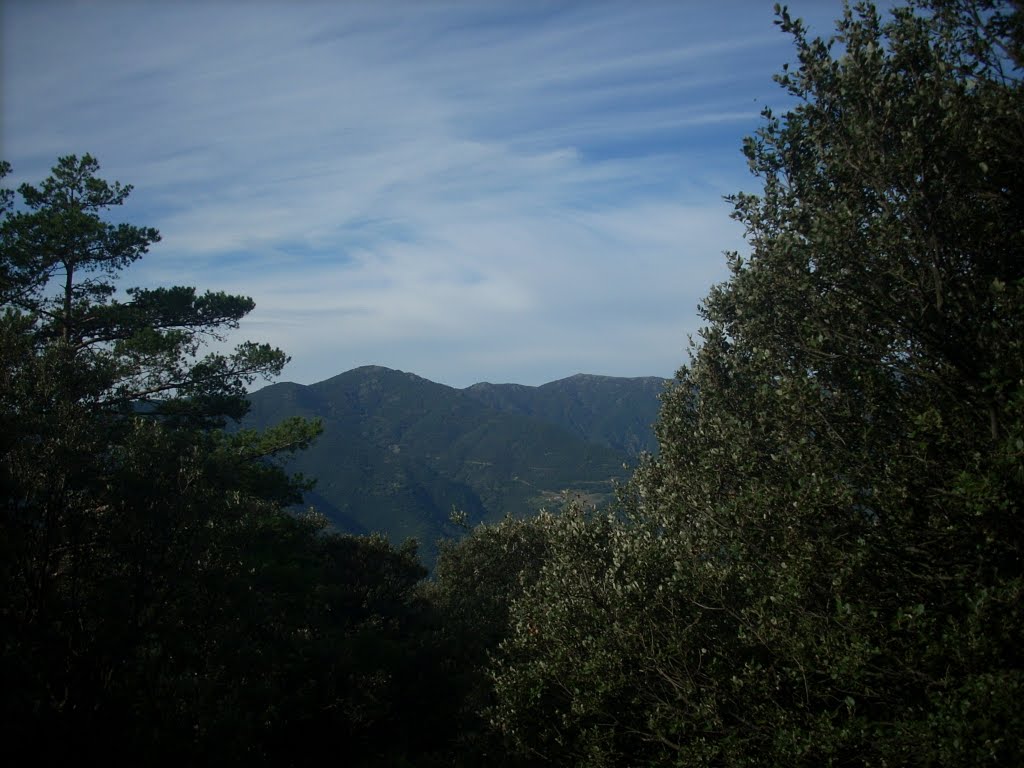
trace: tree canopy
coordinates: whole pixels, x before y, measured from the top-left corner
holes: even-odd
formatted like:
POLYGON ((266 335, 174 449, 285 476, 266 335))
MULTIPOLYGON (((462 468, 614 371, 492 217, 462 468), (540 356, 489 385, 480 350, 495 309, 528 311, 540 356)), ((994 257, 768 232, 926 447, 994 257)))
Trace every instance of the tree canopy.
POLYGON ((412 548, 396 549, 380 539, 328 534, 320 517, 289 512, 306 483, 279 470, 273 458, 306 446, 319 433, 319 424, 293 419, 261 431, 219 428, 247 411, 246 387, 257 378, 277 375, 288 358, 269 346, 244 342, 228 353, 204 350, 210 340, 221 341, 253 307, 251 299, 181 287, 121 290, 115 279, 160 239, 155 229, 107 222, 110 209, 123 203, 131 188, 100 180, 95 158, 62 157, 40 186, 20 186, 21 205, 5 190, 0 228, 0 349, 0 489, 0 702, 5 740, 11 750, 43 762, 71 757, 117 764, 301 764, 322 753, 326 738, 342 738, 351 764, 392 766, 407 751, 424 752, 447 733, 431 718, 399 735, 399 725, 434 685, 417 665, 434 651, 429 607, 414 591, 425 573, 412 548))
POLYGON ((514 629, 496 669, 497 721, 526 748, 564 765, 1004 764, 1018 759, 1024 731, 1018 706, 1024 678, 1016 646, 1023 635, 1020 499, 1024 498, 1022 175, 1024 131, 1021 71, 1022 12, 1010 3, 935 0, 894 9, 885 20, 869 2, 847 8, 832 40, 810 39, 801 23, 780 8, 778 24, 794 41, 797 62, 776 78, 795 104, 780 116, 769 111, 743 150, 763 190, 733 196, 734 215, 746 228, 749 253, 729 255, 730 279, 713 289, 701 307, 706 324, 691 358, 662 402, 658 456, 647 459, 623 493, 620 516, 567 524, 534 586, 512 607, 514 629))

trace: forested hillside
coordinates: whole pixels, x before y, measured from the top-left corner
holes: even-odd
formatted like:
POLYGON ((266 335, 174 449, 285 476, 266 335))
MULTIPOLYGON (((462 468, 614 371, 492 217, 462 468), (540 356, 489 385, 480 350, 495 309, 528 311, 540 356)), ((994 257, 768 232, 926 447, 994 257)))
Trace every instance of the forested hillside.
MULTIPOLYGON (((655 452, 645 453, 609 510, 583 503, 475 526, 463 539, 443 545, 431 580, 412 547, 328 531, 323 516, 290 512, 308 485, 280 468, 287 455, 322 440, 346 461, 331 495, 379 464, 423 493, 485 500, 502 489, 506 465, 549 428, 571 455, 583 434, 598 436, 583 458, 595 467, 646 447, 632 416, 620 421, 614 391, 570 379, 547 388, 581 387, 572 407, 554 407, 547 391, 481 384, 460 392, 385 368, 360 369, 311 387, 283 384, 253 396, 256 429, 244 426, 252 383, 279 374, 288 357, 269 345, 214 346, 254 308, 248 298, 181 287, 127 289, 117 281, 160 240, 155 229, 112 221, 132 188, 103 180, 91 155, 59 157, 49 178, 0 196, 0 707, 9 763, 304 765, 328 759, 356 766, 1016 766, 1024 753, 1024 673, 1019 646, 1024 633, 1024 89, 1024 9, 1001 0, 913 0, 882 15, 868 2, 845 11, 833 40, 815 39, 782 8, 778 26, 793 39, 796 62, 776 77, 791 106, 764 118, 742 149, 759 188, 730 198, 750 251, 729 256, 729 276, 701 304, 704 329, 662 400, 655 452), (480 491, 466 463, 500 466, 480 491), (373 439, 347 455, 346 433, 373 439)), ((551 475, 571 484, 576 465, 558 463, 551 475)))
POLYGON ((503 411, 519 414, 563 428, 589 442, 596 442, 635 457, 644 452, 657 452, 657 445, 653 430, 660 405, 659 398, 667 382, 659 377, 626 378, 581 374, 535 387, 512 384, 478 383, 466 389, 466 393, 486 404, 503 411))
POLYGON ((271 385, 250 395, 251 409, 243 424, 262 429, 294 416, 320 420, 323 432, 313 445, 287 462, 286 468, 317 480, 305 499, 342 531, 353 533, 380 532, 397 544, 410 536, 420 542, 420 554, 432 564, 437 539, 461 533, 448 519, 456 509, 471 523, 494 522, 507 515, 522 515, 546 507, 556 508, 577 496, 601 507, 612 499, 614 483, 624 481, 636 459, 624 446, 645 447, 651 442, 663 380, 580 376, 538 387, 479 384, 461 391, 407 373, 369 365, 309 386, 286 383, 271 385))

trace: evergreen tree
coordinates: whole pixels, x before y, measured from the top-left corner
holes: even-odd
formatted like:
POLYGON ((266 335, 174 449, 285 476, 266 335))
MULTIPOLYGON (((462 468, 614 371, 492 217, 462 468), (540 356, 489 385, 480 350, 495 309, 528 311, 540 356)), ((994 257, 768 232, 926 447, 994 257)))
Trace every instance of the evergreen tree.
POLYGON ((1018 643, 1024 632, 1021 509, 1024 492, 1024 200, 1024 93, 1021 86, 1024 15, 1017 5, 993 0, 922 0, 882 18, 869 2, 846 9, 833 41, 808 38, 803 25, 781 9, 778 23, 794 40, 798 64, 777 78, 797 104, 781 116, 770 113, 743 149, 764 190, 734 197, 735 216, 746 228, 751 254, 730 256, 731 277, 706 298, 701 342, 666 398, 658 426, 660 454, 644 462, 623 497, 625 518, 568 524, 535 586, 513 608, 514 631, 496 673, 498 721, 528 749, 579 765, 1011 764, 1024 752, 1024 721, 1016 704, 1024 690, 1018 643))
MULTIPOLYGON (((204 684, 197 666, 204 653, 199 632, 216 630, 232 619, 211 617, 191 625, 205 590, 237 568, 237 558, 227 556, 242 531, 280 515, 280 505, 299 500, 299 486, 263 459, 278 452, 300 448, 316 435, 317 425, 292 421, 259 435, 247 431, 230 435, 211 428, 245 412, 245 387, 258 376, 275 376, 288 358, 266 345, 241 344, 234 353, 197 356, 205 340, 233 327, 253 307, 250 299, 219 294, 197 295, 192 288, 130 289, 119 299, 114 279, 160 238, 154 229, 105 222, 102 214, 123 202, 131 189, 97 178, 98 163, 89 155, 62 157, 42 185, 19 187, 24 206, 15 210, 13 193, 5 190, 0 231, 0 345, 3 351, 0 392, 3 572, 0 581, 4 724, 22 739, 40 736, 43 745, 71 751, 99 745, 109 756, 118 744, 128 748, 135 737, 153 746, 173 732, 171 711, 184 706, 185 698, 149 700, 171 674, 180 686, 188 679, 194 702, 204 684), (139 710, 162 709, 159 719, 139 718, 139 710)), ((182 726, 186 740, 198 733, 195 721, 182 726)), ((205 712, 197 704, 190 718, 205 712)))

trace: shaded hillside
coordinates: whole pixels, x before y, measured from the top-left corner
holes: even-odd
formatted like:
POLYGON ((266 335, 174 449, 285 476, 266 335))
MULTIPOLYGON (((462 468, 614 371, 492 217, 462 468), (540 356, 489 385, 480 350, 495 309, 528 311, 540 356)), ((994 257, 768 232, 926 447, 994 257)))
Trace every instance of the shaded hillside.
POLYGON ((658 416, 660 405, 659 396, 668 380, 657 377, 629 378, 579 374, 535 387, 513 384, 478 383, 463 391, 491 407, 506 412, 519 414, 564 428, 587 441, 602 444, 635 457, 645 451, 655 453, 657 446, 652 427, 658 416))
MULTIPOLYGON (((293 416, 323 419, 324 433, 311 448, 294 459, 287 467, 317 480, 316 489, 305 499, 326 514, 340 528, 353 532, 382 531, 395 541, 411 536, 419 539, 429 560, 437 537, 455 532, 447 521, 453 507, 466 512, 470 522, 497 520, 507 514, 522 514, 559 503, 565 492, 583 494, 598 504, 608 499, 615 479, 625 478, 631 453, 613 445, 635 445, 641 439, 633 426, 638 408, 621 404, 630 411, 630 431, 616 436, 613 417, 599 418, 600 403, 614 404, 614 381, 601 377, 573 377, 585 386, 560 388, 563 382, 525 390, 543 391, 535 403, 526 394, 511 406, 508 398, 487 402, 478 385, 468 390, 454 389, 408 373, 369 365, 309 386, 287 383, 273 385, 252 394, 247 426, 263 427, 293 416)), ((494 388, 500 395, 509 384, 494 388)))

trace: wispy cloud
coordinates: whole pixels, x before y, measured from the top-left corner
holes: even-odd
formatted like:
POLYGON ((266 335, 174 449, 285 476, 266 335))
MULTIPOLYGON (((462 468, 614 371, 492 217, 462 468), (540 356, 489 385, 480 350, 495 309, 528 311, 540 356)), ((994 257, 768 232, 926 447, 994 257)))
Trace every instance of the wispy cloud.
MULTIPOLYGON (((184 283, 251 294, 258 304, 243 330, 284 347, 295 359, 285 378, 310 382, 371 361, 461 386, 483 379, 538 383, 582 370, 621 375, 669 374, 684 360, 687 334, 698 329, 697 302, 724 271, 720 251, 743 247, 721 195, 753 185, 738 150, 765 103, 781 98, 770 77, 791 55, 764 2, 734 2, 698 8, 690 4, 264 3, 10 3, 3 9, 2 155, 15 164, 16 181, 41 179, 58 154, 93 152, 104 163, 104 175, 137 185, 124 216, 160 228, 165 240, 127 277, 130 283, 184 283)), ((808 2, 802 11, 824 33, 841 4, 808 2)))

